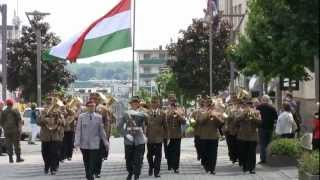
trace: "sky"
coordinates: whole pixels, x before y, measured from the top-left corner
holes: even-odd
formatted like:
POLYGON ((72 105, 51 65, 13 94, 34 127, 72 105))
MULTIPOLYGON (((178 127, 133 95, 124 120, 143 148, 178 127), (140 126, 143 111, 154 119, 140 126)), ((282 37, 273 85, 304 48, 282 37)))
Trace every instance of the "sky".
MULTIPOLYGON (((161 44, 164 48, 170 41, 171 38, 175 42, 179 36, 179 30, 187 28, 192 22, 192 18, 202 18, 204 15, 203 11, 206 7, 206 0, 136 0, 136 31, 135 36, 136 40, 135 45, 135 49, 151 49, 158 48, 161 44)), ((7 4, 8 8, 8 24, 12 24, 12 18, 15 10, 17 11, 23 25, 29 25, 25 12, 37 10, 41 12, 47 12, 51 14, 44 19, 51 25, 51 31, 61 38, 62 41, 67 39, 77 33, 82 31, 94 21, 108 12, 111 8, 117 4, 120 0, 0 0, 0 4, 7 4)), ((128 61, 132 59, 132 48, 127 48, 125 49, 116 51, 91 58, 81 59, 78 60, 79 63, 88 63, 96 61, 104 62, 119 61, 128 61)))

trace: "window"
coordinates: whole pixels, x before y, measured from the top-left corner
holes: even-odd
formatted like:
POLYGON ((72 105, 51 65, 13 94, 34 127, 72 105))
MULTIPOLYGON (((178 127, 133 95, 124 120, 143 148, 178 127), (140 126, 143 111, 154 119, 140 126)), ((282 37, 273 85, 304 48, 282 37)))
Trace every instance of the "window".
POLYGON ((145 86, 151 86, 151 81, 149 80, 145 80, 145 86))
POLYGON ((151 73, 151 67, 144 67, 143 70, 144 73, 151 73))
POLYGON ((151 54, 147 53, 143 55, 143 58, 146 59, 150 59, 151 58, 151 54))
POLYGON ((160 53, 159 55, 159 59, 164 59, 165 57, 165 53, 160 53))

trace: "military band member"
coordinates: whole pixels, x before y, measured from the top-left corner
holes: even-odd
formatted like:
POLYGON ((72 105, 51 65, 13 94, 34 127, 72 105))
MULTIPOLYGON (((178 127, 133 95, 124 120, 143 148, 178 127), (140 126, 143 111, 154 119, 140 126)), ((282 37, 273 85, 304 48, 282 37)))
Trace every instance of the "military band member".
POLYGON ((200 132, 200 139, 202 151, 202 158, 201 160, 203 165, 206 172, 210 172, 211 174, 215 174, 215 172, 217 157, 218 142, 220 134, 219 133, 219 128, 223 123, 221 112, 216 111, 211 103, 212 103, 212 101, 210 97, 205 97, 204 100, 204 105, 202 109, 201 114, 198 121, 201 131, 200 132))
POLYGON ((194 131, 194 143, 197 155, 197 160, 201 160, 201 156, 202 154, 201 150, 200 135, 199 137, 201 129, 200 128, 199 123, 197 123, 201 114, 201 109, 202 109, 204 104, 202 99, 201 96, 198 96, 199 104, 199 108, 192 112, 191 117, 191 126, 193 127, 194 131))
MULTIPOLYGON (((102 118, 107 139, 109 141, 111 134, 111 129, 112 123, 116 122, 115 121, 115 117, 111 110, 106 103, 107 102, 100 102, 97 107, 96 110, 96 112, 103 116, 102 117, 102 118)), ((109 154, 109 150, 105 148, 105 147, 102 141, 100 143, 100 149, 99 158, 97 162, 97 165, 95 169, 95 175, 98 179, 100 177, 103 161, 107 159, 109 154)))
POLYGON ((225 120, 223 128, 224 135, 225 135, 228 148, 228 154, 230 159, 233 164, 238 161, 238 157, 237 138, 237 130, 236 123, 237 119, 240 114, 240 107, 238 102, 239 100, 235 98, 237 97, 232 97, 231 101, 226 110, 226 112, 228 116, 225 120))
POLYGON ((13 148, 14 148, 16 156, 16 162, 23 162, 24 160, 21 156, 21 152, 20 139, 22 127, 23 122, 22 121, 21 116, 17 109, 13 109, 14 101, 11 99, 7 99, 6 102, 7 107, 3 112, 2 110, 0 121, 1 119, 0 125, 3 127, 7 150, 9 157, 9 163, 13 163, 13 148))
POLYGON ((246 104, 245 104, 240 116, 237 121, 238 131, 237 136, 239 152, 239 164, 242 164, 243 172, 247 172, 248 170, 251 174, 255 174, 256 156, 256 149, 258 137, 258 129, 261 123, 261 119, 259 111, 257 111, 254 107, 252 102, 248 100, 247 100, 246 104))
POLYGON ((183 109, 177 106, 176 102, 176 98, 175 95, 170 95, 168 98, 169 102, 169 106, 167 111, 166 114, 166 119, 168 127, 168 132, 167 153, 167 158, 168 170, 174 170, 174 173, 179 173, 180 155, 181 151, 182 125, 186 124, 186 121, 183 115, 184 113, 183 109))
POLYGON ((44 162, 44 166, 45 164, 44 171, 47 175, 50 169, 51 175, 55 175, 58 169, 59 165, 59 157, 61 157, 61 144, 63 139, 65 122, 63 115, 60 111, 63 104, 59 99, 50 97, 47 102, 47 106, 45 107, 44 112, 40 116, 38 124, 41 128, 40 132, 41 148, 42 155, 44 162))
POLYGON ((162 154, 162 144, 163 140, 167 135, 167 130, 166 132, 167 127, 166 122, 166 117, 165 112, 160 109, 160 98, 158 97, 152 97, 151 104, 151 109, 147 112, 148 114, 148 119, 146 123, 147 128, 146 132, 147 140, 148 140, 147 147, 148 150, 147 157, 149 165, 149 176, 152 176, 154 174, 155 177, 160 177, 160 170, 162 154))
POLYGON ((147 118, 147 114, 142 111, 140 107, 140 98, 137 96, 133 96, 130 101, 131 109, 125 112, 123 116, 118 123, 117 126, 121 133, 124 137, 125 153, 126 166, 128 173, 127 180, 131 180, 133 175, 135 180, 139 179, 141 171, 145 149, 146 137, 144 133, 145 125, 147 118))

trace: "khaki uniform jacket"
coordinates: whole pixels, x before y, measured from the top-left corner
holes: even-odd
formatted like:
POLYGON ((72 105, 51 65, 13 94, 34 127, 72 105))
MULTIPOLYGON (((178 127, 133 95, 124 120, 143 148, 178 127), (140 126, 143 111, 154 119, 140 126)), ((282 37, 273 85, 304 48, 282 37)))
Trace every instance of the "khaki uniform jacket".
POLYGON ((174 139, 178 139, 182 138, 182 130, 181 125, 185 124, 186 122, 186 121, 183 116, 179 115, 175 115, 177 116, 175 117, 172 111, 168 111, 166 114, 166 119, 168 127, 168 138, 174 139))
MULTIPOLYGON (((238 131, 237 138, 238 140, 251 141, 258 141, 258 129, 261 123, 261 119, 260 116, 257 117, 259 118, 250 118, 247 113, 243 112, 242 112, 240 117, 237 119, 237 123, 238 131)), ((258 111, 251 109, 256 113, 259 115, 260 115, 258 111)))
POLYGON ((240 112, 240 111, 231 107, 228 107, 227 112, 228 117, 226 118, 225 119, 224 124, 223 131, 225 135, 230 135, 234 136, 237 135, 238 128, 237 127, 237 118, 239 118, 240 112))
POLYGON ((8 134, 14 134, 21 133, 21 130, 23 122, 22 121, 21 116, 18 110, 10 108, 8 108, 3 111, 2 111, 0 120, 1 120, 0 124, 4 130, 5 133, 8 134))
POLYGON ((200 109, 195 110, 193 113, 192 111, 191 118, 193 118, 195 121, 195 125, 193 126, 194 132, 194 136, 199 136, 200 134, 201 129, 200 128, 198 121, 200 117, 201 113, 200 109))
POLYGON ((166 117, 165 112, 159 109, 155 110, 152 110, 152 109, 147 112, 148 116, 146 123, 146 134, 148 143, 162 143, 164 138, 168 137, 167 136, 167 130, 166 117))
POLYGON ((223 123, 221 119, 213 118, 215 119, 210 119, 209 113, 207 112, 202 112, 200 117, 198 121, 197 121, 199 125, 200 129, 200 134, 199 132, 200 139, 215 139, 213 140, 219 139, 220 135, 218 129, 223 123))
POLYGON ((57 122, 58 126, 57 128, 52 130, 48 129, 47 124, 47 123, 45 120, 46 114, 47 116, 46 112, 43 112, 40 117, 38 123, 38 124, 41 128, 40 133, 40 139, 42 142, 59 141, 63 141, 64 133, 65 120, 61 113, 60 112, 56 112, 58 117, 57 122))

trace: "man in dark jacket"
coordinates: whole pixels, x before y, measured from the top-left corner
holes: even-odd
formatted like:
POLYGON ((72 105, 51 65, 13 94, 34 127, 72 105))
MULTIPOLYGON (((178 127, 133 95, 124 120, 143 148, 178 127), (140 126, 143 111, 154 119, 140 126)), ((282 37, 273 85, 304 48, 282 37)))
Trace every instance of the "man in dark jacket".
POLYGON ((275 108, 271 105, 269 103, 270 99, 269 96, 265 95, 261 98, 262 103, 256 107, 258 111, 259 109, 262 121, 261 127, 259 128, 259 132, 260 152, 260 160, 259 164, 267 163, 266 162, 266 149, 271 140, 275 122, 276 122, 277 118, 277 112, 275 108))

